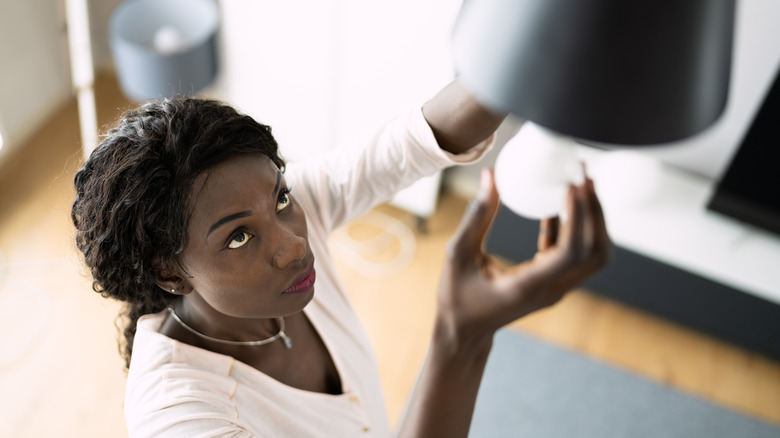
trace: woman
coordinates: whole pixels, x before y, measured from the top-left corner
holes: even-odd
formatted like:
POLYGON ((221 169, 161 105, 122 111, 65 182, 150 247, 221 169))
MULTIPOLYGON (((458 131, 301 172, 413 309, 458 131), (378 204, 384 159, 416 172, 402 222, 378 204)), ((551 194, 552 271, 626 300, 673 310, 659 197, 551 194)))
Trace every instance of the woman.
MULTIPOLYGON (((94 277, 94 290, 128 304, 125 355, 129 368, 125 408, 130 436, 390 436, 374 356, 328 256, 327 233, 419 179, 446 166, 476 161, 491 146, 493 133, 503 118, 481 107, 456 80, 422 106, 385 125, 362 149, 335 152, 322 159, 285 166, 269 128, 219 102, 186 98, 151 102, 125 114, 75 176, 76 196, 72 211, 79 246, 94 277)), ((401 436, 466 436, 481 377, 496 330, 522 316, 553 303, 606 262, 610 244, 591 180, 569 190, 566 223, 559 228, 557 220, 542 221, 538 253, 532 260, 504 270, 480 249, 499 203, 490 172, 485 171, 477 198, 473 201, 447 250, 447 260, 438 292, 438 306, 430 352, 400 432, 401 436)))

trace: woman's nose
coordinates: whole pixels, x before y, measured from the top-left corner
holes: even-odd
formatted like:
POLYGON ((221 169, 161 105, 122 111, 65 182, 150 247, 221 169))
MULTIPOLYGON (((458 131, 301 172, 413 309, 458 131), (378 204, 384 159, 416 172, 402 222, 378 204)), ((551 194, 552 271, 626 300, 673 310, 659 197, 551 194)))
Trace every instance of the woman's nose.
POLYGON ((302 237, 291 234, 290 233, 285 241, 285 244, 280 247, 273 258, 273 264, 278 269, 283 269, 290 265, 289 264, 303 259, 306 253, 306 240, 302 237))

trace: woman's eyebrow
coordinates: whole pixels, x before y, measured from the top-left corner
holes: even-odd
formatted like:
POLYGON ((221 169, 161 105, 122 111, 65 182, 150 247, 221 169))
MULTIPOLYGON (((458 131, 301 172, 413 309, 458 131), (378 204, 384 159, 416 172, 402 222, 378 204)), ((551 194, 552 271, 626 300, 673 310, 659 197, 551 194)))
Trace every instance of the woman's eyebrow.
MULTIPOLYGON (((226 223, 240 218, 246 217, 251 215, 253 213, 250 211, 244 211, 240 212, 234 213, 220 219, 213 224, 209 229, 206 235, 206 239, 217 228, 226 223)), ((281 177, 281 172, 277 170, 275 185, 271 195, 275 195, 279 189, 281 177)))
POLYGON ((207 233, 206 238, 217 228, 226 223, 240 218, 246 217, 251 215, 253 213, 250 211, 241 211, 243 212, 238 212, 224 217, 215 222, 209 229, 207 233))

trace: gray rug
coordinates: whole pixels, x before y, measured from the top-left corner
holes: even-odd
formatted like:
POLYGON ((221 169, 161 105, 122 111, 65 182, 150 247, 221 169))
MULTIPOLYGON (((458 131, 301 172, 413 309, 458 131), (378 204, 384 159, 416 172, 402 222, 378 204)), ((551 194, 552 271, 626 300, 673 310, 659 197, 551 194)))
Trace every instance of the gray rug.
POLYGON ((712 404, 702 399, 677 391, 561 348, 553 346, 513 330, 503 330, 497 334, 477 401, 470 437, 479 438, 508 437, 559 438, 594 437, 605 438, 683 437, 688 438, 780 438, 780 428, 712 404))

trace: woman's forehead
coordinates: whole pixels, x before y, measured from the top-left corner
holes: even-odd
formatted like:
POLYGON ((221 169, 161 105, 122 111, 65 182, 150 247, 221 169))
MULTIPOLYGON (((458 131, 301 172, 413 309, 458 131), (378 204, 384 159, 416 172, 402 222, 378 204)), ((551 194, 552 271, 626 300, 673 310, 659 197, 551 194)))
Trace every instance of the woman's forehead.
POLYGON ((223 213, 225 210, 243 205, 250 201, 263 199, 274 196, 274 192, 280 178, 280 169, 264 154, 253 154, 233 158, 205 171, 196 178, 192 188, 193 210, 193 219, 201 215, 209 216, 223 213))

